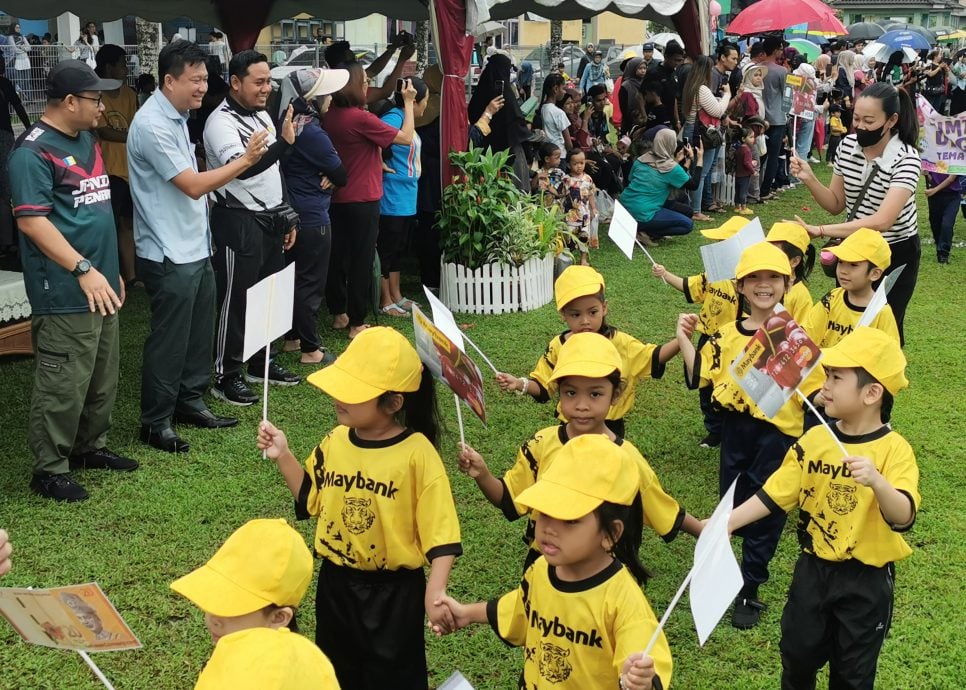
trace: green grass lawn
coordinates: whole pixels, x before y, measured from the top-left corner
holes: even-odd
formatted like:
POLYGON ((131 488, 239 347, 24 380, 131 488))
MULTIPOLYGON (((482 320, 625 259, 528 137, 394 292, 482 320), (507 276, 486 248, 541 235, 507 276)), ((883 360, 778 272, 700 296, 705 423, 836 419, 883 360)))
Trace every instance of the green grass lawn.
MULTIPOLYGON (((175 458, 137 442, 141 349, 147 332, 148 304, 142 291, 133 293, 122 311, 122 368, 110 448, 141 460, 141 470, 125 476, 86 471, 78 477, 93 495, 85 504, 60 505, 35 497, 28 488, 31 461, 26 446, 25 422, 31 390, 32 359, 8 357, 0 362, 4 403, 0 409, 0 522, 10 532, 16 548, 14 569, 3 585, 45 587, 97 580, 145 646, 139 651, 96 655, 97 662, 118 688, 190 688, 212 649, 200 612, 167 588, 170 581, 203 563, 236 527, 254 517, 293 516, 291 498, 279 473, 253 447, 260 406, 236 410, 213 400, 212 409, 241 416, 240 427, 225 431, 182 429, 193 450, 175 458)), ((880 659, 879 688, 958 688, 966 677, 964 643, 966 486, 962 437, 965 414, 962 356, 954 353, 966 336, 963 289, 966 284, 966 249, 954 249, 952 265, 938 266, 932 245, 924 247, 919 283, 906 322, 909 388, 898 396, 893 422, 915 449, 921 470, 922 511, 908 538, 914 554, 898 565, 895 619, 880 659)), ((686 600, 672 615, 666 628, 675 663, 673 686, 679 688, 778 688, 779 619, 798 545, 790 525, 772 565, 772 579, 760 592, 770 606, 757 630, 741 632, 723 622, 703 649, 698 647, 686 600)), ((640 385, 636 407, 628 418, 628 436, 651 462, 667 490, 696 516, 706 517, 717 503, 717 453, 697 447, 703 431, 696 393, 684 389, 680 363, 675 361, 664 379, 640 385)), ((461 520, 465 553, 453 571, 449 591, 460 600, 486 599, 516 586, 525 549, 521 541, 522 523, 509 524, 457 468, 455 415, 449 394, 439 389, 449 429, 442 446, 461 520)), ((611 322, 648 342, 671 339, 678 312, 688 310, 682 295, 652 278, 642 255, 630 263, 607 241, 591 258, 607 279, 611 322)), ((499 369, 524 375, 562 324, 551 305, 527 314, 456 317, 499 369)), ((477 688, 514 688, 522 661, 520 653, 504 646, 482 625, 426 644, 435 683, 459 668, 477 688)), ((486 391, 490 422, 486 429, 465 412, 467 440, 481 450, 495 473, 509 468, 518 445, 537 429, 552 423, 550 407, 500 392, 491 381, 486 391)), ((76 654, 24 645, 9 625, 0 622, 0 688, 101 688, 76 654)), ((271 392, 270 417, 287 432, 295 454, 304 456, 335 423, 331 401, 308 384, 271 392)), ((657 574, 645 590, 659 617, 691 565, 694 540, 685 534, 669 545, 648 532, 643 548, 644 562, 657 574)), ((662 242, 653 255, 677 274, 700 271, 700 234, 662 242)), ((797 213, 818 223, 828 218, 804 191, 798 189, 759 209, 764 226, 797 213)), ((314 628, 313 585, 298 618, 310 638, 314 628)), ((816 299, 832 286, 818 270, 809 288, 816 299)), ((339 352, 345 347, 345 335, 323 332, 324 343, 339 352)), ((283 355, 280 361, 303 374, 296 355, 283 355)), ((316 525, 308 520, 296 525, 309 541, 316 525)), ((930 236, 924 202, 919 216, 924 238, 930 236)), ((390 321, 411 337, 408 320, 390 321)), ((408 294, 418 299, 417 286, 410 284, 408 294)))

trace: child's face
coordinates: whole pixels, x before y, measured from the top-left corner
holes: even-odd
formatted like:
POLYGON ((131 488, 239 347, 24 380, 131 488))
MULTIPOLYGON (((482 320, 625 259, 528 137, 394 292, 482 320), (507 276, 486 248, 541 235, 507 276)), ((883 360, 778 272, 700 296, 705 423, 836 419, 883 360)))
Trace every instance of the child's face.
POLYGON ((607 314, 607 306, 606 301, 601 301, 595 294, 574 299, 562 309, 561 313, 570 331, 574 333, 599 331, 607 314))
POLYGON ((576 101, 572 98, 568 98, 563 105, 563 110, 567 113, 572 115, 575 111, 576 105, 576 101))
POLYGON ((367 429, 385 422, 385 413, 379 408, 378 397, 362 403, 351 404, 333 400, 338 423, 353 429, 367 429))
POLYGON ((604 422, 614 397, 614 387, 607 378, 592 378, 580 376, 569 376, 560 380, 559 387, 560 407, 562 414, 568 419, 568 429, 578 435, 589 433, 604 433, 604 422))
POLYGON ((862 412, 865 408, 874 403, 878 397, 872 383, 859 387, 856 370, 851 368, 825 367, 826 373, 826 379, 821 390, 827 414, 832 417, 848 421, 862 412))
POLYGON ((753 87, 758 88, 762 86, 764 78, 762 70, 757 70, 755 74, 752 75, 751 79, 751 83, 753 87))
POLYGON ((549 169, 550 168, 559 167, 561 160, 561 154, 559 149, 556 149, 555 151, 544 159, 544 167, 549 169))
POLYGON ((598 572, 611 562, 612 558, 608 553, 610 543, 602 529, 595 513, 591 513, 575 520, 561 520, 547 516, 541 513, 536 513, 536 545, 549 564, 558 569, 558 575, 569 580, 583 579, 598 572))
POLYGON ((773 271, 763 270, 753 272, 738 281, 738 287, 740 292, 753 308, 765 311, 770 311, 780 302, 784 295, 786 276, 773 271))
POLYGON ((245 615, 228 617, 218 616, 205 612, 205 622, 214 642, 217 643, 219 639, 229 634, 256 627, 279 627, 272 625, 269 609, 264 608, 245 615))
POLYGON ((749 146, 753 146, 756 140, 756 135, 752 130, 743 140, 744 143, 749 146))
POLYGON ((846 262, 839 260, 836 267, 836 276, 839 283, 848 293, 864 293, 871 289, 872 283, 880 278, 883 270, 873 267, 868 261, 852 262, 846 262))
POLYGON ((572 154, 569 160, 570 171, 573 176, 578 176, 584 173, 585 165, 586 161, 585 156, 583 153, 572 154))

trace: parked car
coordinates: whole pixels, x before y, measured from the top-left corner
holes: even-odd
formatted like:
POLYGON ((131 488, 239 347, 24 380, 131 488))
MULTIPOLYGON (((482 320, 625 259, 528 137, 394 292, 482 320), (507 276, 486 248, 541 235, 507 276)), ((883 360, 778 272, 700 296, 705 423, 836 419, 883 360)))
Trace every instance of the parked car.
MULTIPOLYGON (((624 60, 626 55, 633 53, 635 57, 641 57, 643 54, 643 44, 620 47, 613 46, 609 49, 605 59, 611 78, 615 80, 623 74, 619 66, 624 60)), ((655 49, 653 53, 653 59, 659 62, 663 61, 663 54, 659 49, 655 49)))
MULTIPOLYGON (((533 67, 535 81, 539 82, 552 71, 549 54, 549 44, 535 48, 520 61, 529 61, 533 67)), ((563 44, 561 54, 561 60, 564 64, 564 69, 567 74, 576 81, 580 62, 585 52, 580 46, 572 44, 563 44)))

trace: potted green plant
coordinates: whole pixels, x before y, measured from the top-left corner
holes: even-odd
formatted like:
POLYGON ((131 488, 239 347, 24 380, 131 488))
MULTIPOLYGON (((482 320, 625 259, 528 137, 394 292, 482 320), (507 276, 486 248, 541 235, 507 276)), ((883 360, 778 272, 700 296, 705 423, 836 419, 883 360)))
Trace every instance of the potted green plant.
POLYGON ((489 149, 471 148, 468 152, 450 152, 450 159, 459 172, 444 191, 438 222, 442 259, 441 300, 456 312, 495 313, 534 309, 552 300, 554 257, 565 250, 566 228, 559 209, 543 207, 516 188, 510 178, 509 153, 505 151, 494 152, 489 149))

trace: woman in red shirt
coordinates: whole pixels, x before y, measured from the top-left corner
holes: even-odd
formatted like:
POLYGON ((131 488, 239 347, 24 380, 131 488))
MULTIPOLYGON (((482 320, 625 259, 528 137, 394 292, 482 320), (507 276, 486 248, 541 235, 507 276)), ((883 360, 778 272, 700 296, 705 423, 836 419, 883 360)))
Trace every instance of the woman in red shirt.
POLYGON ((349 83, 333 96, 332 104, 324 119, 324 128, 329 135, 347 172, 347 184, 334 192, 330 209, 332 229, 332 254, 326 289, 326 299, 330 312, 334 314, 333 328, 340 329, 348 327, 350 340, 368 326, 364 322, 368 307, 383 188, 382 181, 382 150, 393 144, 410 145, 413 139, 414 129, 413 105, 416 91, 407 79, 403 90, 404 122, 398 130, 364 109, 368 84, 364 68, 359 62, 337 65, 350 71, 349 83))

